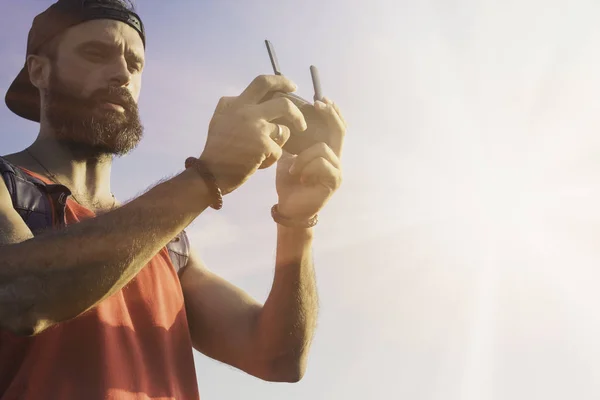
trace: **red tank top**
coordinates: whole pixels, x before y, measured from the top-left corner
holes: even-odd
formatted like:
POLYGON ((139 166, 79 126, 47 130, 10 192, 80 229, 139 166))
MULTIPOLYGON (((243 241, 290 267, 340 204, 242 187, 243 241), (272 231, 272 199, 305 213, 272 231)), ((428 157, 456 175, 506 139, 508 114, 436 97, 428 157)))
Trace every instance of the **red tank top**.
MULTIPOLYGON (((199 399, 192 347, 179 278, 164 247, 126 287, 84 314, 50 328, 35 337, 19 337, 0 329, 0 400, 79 399, 83 400, 108 399, 128 400, 139 399, 199 399)), ((68 199, 66 211, 67 225, 96 216, 93 212, 68 199)), ((49 183, 43 176, 26 171, 37 178, 49 183)))

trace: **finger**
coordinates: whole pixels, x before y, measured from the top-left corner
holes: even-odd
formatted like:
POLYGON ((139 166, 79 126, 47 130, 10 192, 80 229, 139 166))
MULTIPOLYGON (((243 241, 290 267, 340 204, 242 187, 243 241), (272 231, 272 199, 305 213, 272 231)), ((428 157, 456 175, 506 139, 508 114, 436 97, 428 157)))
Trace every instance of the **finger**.
POLYGON ((307 124, 304 116, 298 107, 291 100, 284 97, 279 97, 264 102, 253 107, 251 112, 256 114, 254 115, 267 121, 272 121, 278 119, 282 119, 289 123, 292 126, 301 131, 305 131, 307 128, 307 124))
POLYGON ((272 127, 272 131, 270 137, 278 146, 282 147, 286 143, 289 138, 291 133, 289 127, 282 124, 270 124, 272 127))
POLYGON ((342 114, 338 105, 329 98, 327 97, 323 97, 323 101, 327 104, 331 105, 334 109, 338 115, 340 119, 343 123, 345 128, 347 128, 348 125, 347 122, 342 114))
POLYGON ((224 114, 227 110, 233 103, 236 98, 232 97, 225 96, 220 98, 213 114, 213 119, 212 117, 209 123, 209 130, 212 130, 212 128, 216 122, 217 121, 216 116, 224 114))
POLYGON ((285 77, 280 75, 260 75, 253 80, 250 84, 238 97, 238 101, 244 104, 257 104, 270 92, 276 91, 287 92, 294 92, 297 88, 296 86, 292 81, 285 77))
POLYGON ((271 166, 278 161, 281 157, 283 153, 282 148, 269 138, 265 138, 265 158, 259 167, 259 169, 265 169, 271 166))
POLYGON ((338 157, 342 157, 341 156, 346 128, 344 123, 331 104, 327 104, 318 100, 315 104, 315 109, 325 121, 331 133, 328 141, 331 148, 338 157))
POLYGON ((300 183, 311 185, 320 184, 334 191, 341 186, 342 178, 341 170, 337 168, 324 158, 320 157, 314 159, 304 167, 300 175, 300 183))
POLYGON ((305 167, 315 159, 322 158, 328 161, 334 168, 341 169, 341 163, 338 157, 330 147, 322 142, 314 145, 299 154, 295 159, 290 169, 289 173, 292 175, 297 175, 301 174, 305 167))
POLYGON ((215 113, 221 113, 225 111, 226 109, 230 107, 230 106, 236 98, 237 97, 226 96, 224 96, 220 98, 215 110, 215 113))

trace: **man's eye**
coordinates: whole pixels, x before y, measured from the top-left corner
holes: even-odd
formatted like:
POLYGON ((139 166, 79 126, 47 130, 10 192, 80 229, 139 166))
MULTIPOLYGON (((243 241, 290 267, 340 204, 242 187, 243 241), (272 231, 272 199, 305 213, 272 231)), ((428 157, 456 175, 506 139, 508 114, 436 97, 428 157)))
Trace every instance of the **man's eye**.
POLYGON ((95 50, 87 50, 85 53, 86 56, 91 59, 96 60, 100 60, 104 59, 104 55, 101 51, 95 50))

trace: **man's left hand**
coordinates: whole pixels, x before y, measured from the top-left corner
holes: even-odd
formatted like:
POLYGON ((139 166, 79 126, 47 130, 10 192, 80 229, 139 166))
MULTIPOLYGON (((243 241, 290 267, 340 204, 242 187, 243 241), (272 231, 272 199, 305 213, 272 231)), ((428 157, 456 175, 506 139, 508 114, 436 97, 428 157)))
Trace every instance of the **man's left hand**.
POLYGON ((337 105, 327 98, 323 98, 323 102, 316 101, 315 106, 316 111, 321 115, 330 131, 328 136, 330 139, 329 144, 319 143, 305 150, 296 156, 284 152, 277 165, 276 182, 277 193, 279 197, 278 208, 279 213, 285 217, 300 220, 306 220, 318 214, 341 184, 342 174, 340 159, 347 125, 337 105))

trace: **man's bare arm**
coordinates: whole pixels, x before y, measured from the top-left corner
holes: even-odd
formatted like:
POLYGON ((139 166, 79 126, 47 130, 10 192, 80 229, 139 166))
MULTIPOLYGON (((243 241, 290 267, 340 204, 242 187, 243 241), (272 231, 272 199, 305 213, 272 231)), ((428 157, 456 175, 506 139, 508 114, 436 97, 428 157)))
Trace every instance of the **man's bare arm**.
POLYGON ((195 253, 191 254, 190 261, 181 278, 192 339, 195 349, 210 357, 240 369, 263 380, 282 382, 295 382, 301 379, 305 370, 308 351, 315 328, 317 315, 317 294, 313 266, 311 258, 312 230, 292 229, 279 226, 275 277, 270 294, 264 306, 240 289, 206 269, 195 253))
MULTIPOLYGON (((273 285, 265 304, 261 305, 241 290, 206 270, 201 264, 192 262, 192 267, 184 272, 181 278, 192 338, 195 348, 216 359, 239 368, 257 377, 271 381, 296 382, 302 378, 306 368, 308 352, 315 331, 318 308, 318 300, 312 256, 313 229, 284 227, 296 224, 278 224, 276 265, 273 285)), ((325 143, 315 145, 295 156, 280 157, 277 165, 276 186, 279 197, 277 208, 280 215, 299 221, 311 221, 318 213, 341 184, 341 164, 339 158, 346 129, 346 125, 337 106, 328 99, 324 98, 325 102, 315 107, 325 119, 331 135, 331 146, 325 143)))
POLYGON ((256 329, 257 346, 262 354, 269 355, 272 380, 296 382, 302 378, 306 369, 308 353, 316 327, 318 308, 318 299, 312 253, 313 229, 288 228, 278 224, 276 265, 273 285, 270 293, 258 318, 256 329))
POLYGON ((0 327, 21 335, 35 335, 55 324, 78 316, 125 286, 147 263, 150 259, 176 235, 185 228, 209 205, 208 190, 199 174, 190 169, 154 187, 146 193, 120 208, 92 219, 34 237, 14 209, 5 185, 0 183, 0 327))

